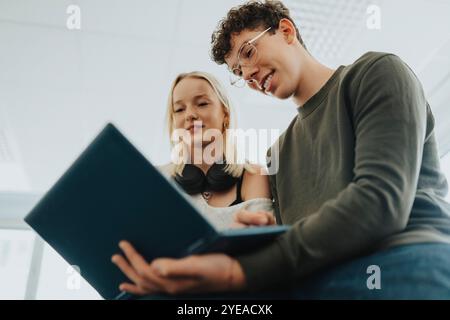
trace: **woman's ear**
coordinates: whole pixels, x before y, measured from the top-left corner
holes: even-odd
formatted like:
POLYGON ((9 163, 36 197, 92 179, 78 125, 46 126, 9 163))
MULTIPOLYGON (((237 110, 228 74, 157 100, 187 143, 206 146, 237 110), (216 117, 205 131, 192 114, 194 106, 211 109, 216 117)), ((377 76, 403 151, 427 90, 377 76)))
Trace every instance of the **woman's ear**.
POLYGON ((223 123, 223 129, 225 130, 229 128, 230 124, 230 117, 229 110, 225 107, 222 105, 224 114, 223 123))
POLYGON ((278 29, 287 43, 290 44, 295 40, 297 36, 296 34, 296 30, 294 25, 289 19, 285 18, 284 18, 280 20, 278 29))
POLYGON ((225 130, 229 128, 229 120, 228 116, 225 116, 223 122, 223 129, 225 130))

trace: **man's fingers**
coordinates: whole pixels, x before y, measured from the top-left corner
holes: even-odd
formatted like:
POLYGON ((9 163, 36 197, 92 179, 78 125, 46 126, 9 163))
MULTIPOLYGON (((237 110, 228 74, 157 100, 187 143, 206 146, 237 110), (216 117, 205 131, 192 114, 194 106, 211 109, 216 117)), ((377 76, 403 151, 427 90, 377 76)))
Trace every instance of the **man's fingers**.
POLYGON ((120 290, 123 291, 133 294, 139 295, 143 295, 148 294, 155 293, 158 291, 156 290, 152 290, 148 288, 145 288, 145 289, 134 284, 126 283, 122 283, 119 287, 120 290))
POLYGON ((117 265, 117 266, 129 279, 135 283, 139 283, 142 279, 130 265, 123 256, 117 254, 112 257, 112 262, 117 265))
POLYGON ((161 289, 161 282, 159 278, 151 272, 150 268, 151 267, 147 266, 143 274, 138 274, 134 268, 129 264, 123 256, 117 254, 113 256, 112 260, 125 275, 132 281, 136 284, 141 287, 148 288, 157 291, 161 289))
POLYGON ((133 294, 137 295, 141 295, 154 294, 160 292, 165 292, 171 294, 186 293, 193 292, 197 292, 200 287, 201 289, 201 283, 196 279, 185 279, 181 280, 164 280, 160 288, 141 287, 135 284, 127 283, 122 283, 119 287, 120 290, 133 294))
POLYGON ((204 291, 203 285, 204 287, 204 285, 201 279, 178 279, 172 280, 168 279, 165 283, 163 287, 164 291, 170 294, 191 293, 204 291))
POLYGON ((152 271, 149 264, 145 260, 134 248, 131 244, 126 241, 121 241, 119 245, 124 252, 127 258, 130 262, 132 267, 137 274, 145 285, 158 288, 161 288, 161 279, 156 275, 152 271))
POLYGON ((157 275, 164 277, 194 278, 200 278, 202 274, 201 273, 201 266, 197 263, 198 259, 194 256, 191 256, 186 258, 180 259, 176 259, 162 258, 154 260, 151 264, 151 268, 155 271, 157 275))
POLYGON ((148 267, 148 263, 145 260, 134 248, 129 242, 125 241, 121 241, 119 244, 120 249, 121 248, 128 260, 139 275, 143 276, 146 272, 146 267, 148 267))

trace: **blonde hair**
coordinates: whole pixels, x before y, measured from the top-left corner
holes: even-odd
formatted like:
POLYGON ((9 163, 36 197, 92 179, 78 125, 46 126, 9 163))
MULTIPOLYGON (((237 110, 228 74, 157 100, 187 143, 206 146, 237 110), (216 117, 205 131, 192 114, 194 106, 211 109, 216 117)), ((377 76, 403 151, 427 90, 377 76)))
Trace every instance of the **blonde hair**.
MULTIPOLYGON (((234 110, 224 88, 218 80, 212 75, 206 72, 194 71, 192 72, 179 74, 175 79, 172 84, 169 92, 166 115, 166 119, 170 142, 173 148, 175 142, 171 140, 172 133, 174 130, 173 92, 176 86, 181 80, 190 78, 195 79, 201 79, 207 81, 217 96, 222 105, 224 113, 228 117, 229 121, 224 122, 224 128, 225 132, 224 136, 224 158, 227 162, 224 170, 226 172, 234 177, 240 177, 245 169, 253 174, 256 171, 253 166, 247 163, 241 164, 237 164, 237 149, 227 130, 235 126, 234 110), (232 159, 227 159, 226 155, 229 154, 228 150, 232 152, 232 159)), ((176 164, 171 163, 170 173, 172 176, 176 174, 181 175, 186 163, 182 163, 176 164)))

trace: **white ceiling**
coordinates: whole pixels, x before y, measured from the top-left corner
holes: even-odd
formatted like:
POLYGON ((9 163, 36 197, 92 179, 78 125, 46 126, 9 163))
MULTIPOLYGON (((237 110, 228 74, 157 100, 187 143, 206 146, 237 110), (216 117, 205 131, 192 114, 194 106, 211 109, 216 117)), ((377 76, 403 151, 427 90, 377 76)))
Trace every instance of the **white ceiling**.
MULTIPOLYGON (((81 0, 77 1, 55 0, 0 0, 0 136, 5 142, 0 142, 0 155, 8 155, 22 172, 17 174, 23 183, 13 188, 40 192, 46 190, 68 166, 107 121, 113 121, 153 161, 160 164, 169 160, 169 148, 163 122, 168 88, 177 73, 199 69, 213 73, 225 84, 229 80, 225 67, 215 65, 209 58, 210 36, 217 23, 231 7, 243 1, 177 0, 155 1, 133 0, 81 0), (66 25, 66 9, 69 4, 77 4, 81 9, 81 30, 67 30, 66 25)), ((375 1, 299 0, 285 2, 291 7, 309 48, 321 61, 333 67, 351 62, 366 51, 388 51, 400 55, 418 74, 422 80, 437 120, 439 139, 444 149, 450 149, 450 115, 446 109, 450 99, 450 1, 438 0, 379 0, 375 1), (381 10, 381 30, 366 29, 367 4, 377 4, 381 10)), ((258 95, 248 90, 233 88, 227 84, 227 89, 236 105, 239 128, 273 128, 284 129, 296 112, 295 105, 288 101, 281 101, 258 95)), ((0 159, 0 180, 5 178, 1 170, 7 161, 0 159)))

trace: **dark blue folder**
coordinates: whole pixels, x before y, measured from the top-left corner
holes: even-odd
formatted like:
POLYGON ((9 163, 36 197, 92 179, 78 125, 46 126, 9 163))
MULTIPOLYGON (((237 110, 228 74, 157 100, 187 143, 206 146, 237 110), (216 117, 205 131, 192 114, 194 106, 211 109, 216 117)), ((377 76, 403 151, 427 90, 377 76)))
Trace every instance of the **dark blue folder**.
POLYGON ((26 217, 25 221, 70 264, 79 266, 81 275, 106 299, 112 299, 122 295, 118 288, 119 284, 127 280, 123 273, 111 262, 111 256, 119 251, 118 244, 120 240, 129 240, 148 261, 158 257, 181 257, 195 253, 222 252, 234 255, 245 252, 266 244, 287 230, 286 226, 259 227, 222 231, 216 230, 192 205, 185 194, 175 184, 164 177, 112 124, 108 124, 26 217))

